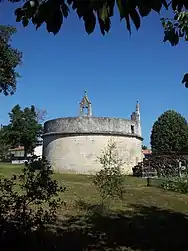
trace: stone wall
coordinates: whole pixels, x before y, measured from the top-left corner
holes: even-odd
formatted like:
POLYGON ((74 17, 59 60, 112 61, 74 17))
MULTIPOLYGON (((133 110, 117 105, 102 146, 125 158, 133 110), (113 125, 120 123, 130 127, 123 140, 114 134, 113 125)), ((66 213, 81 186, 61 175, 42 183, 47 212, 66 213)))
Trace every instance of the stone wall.
POLYGON ((67 118, 61 118, 47 121, 44 125, 44 135, 49 134, 56 133, 67 134, 71 134, 76 133, 74 134, 86 133, 93 134, 97 133, 108 134, 114 134, 125 135, 129 134, 131 135, 133 134, 139 136, 138 133, 138 126, 136 122, 135 121, 117 118, 99 117, 69 117, 67 118), (132 133, 132 126, 134 129, 134 133, 132 133))
POLYGON ((108 144, 111 138, 117 145, 117 149, 119 154, 125 161, 124 169, 125 173, 132 173, 132 168, 137 162, 142 160, 142 154, 141 149, 142 139, 140 135, 138 135, 138 126, 136 122, 130 120, 115 118, 87 117, 74 117, 70 118, 61 118, 48 121, 44 124, 43 147, 43 154, 51 163, 51 164, 56 171, 63 172, 92 173, 100 169, 100 165, 97 161, 97 157, 101 154, 101 152, 108 144))
POLYGON ((44 141, 43 153, 51 163, 51 164, 56 171, 63 172, 90 173, 100 170, 101 167, 97 160, 97 157, 100 156, 101 152, 108 144, 111 139, 116 143, 119 156, 121 156, 125 162, 123 167, 124 173, 128 174, 132 174, 132 168, 136 163, 142 159, 141 147, 142 141, 134 137, 115 136, 95 135, 89 135, 71 136, 65 137, 61 135, 49 135, 44 141))

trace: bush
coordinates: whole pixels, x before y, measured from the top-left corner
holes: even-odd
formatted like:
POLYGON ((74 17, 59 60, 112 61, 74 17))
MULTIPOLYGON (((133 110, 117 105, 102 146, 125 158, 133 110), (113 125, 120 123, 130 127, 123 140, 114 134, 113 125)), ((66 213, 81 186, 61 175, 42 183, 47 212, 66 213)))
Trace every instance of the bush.
POLYGON ((188 193, 188 179, 187 177, 181 178, 177 177, 175 178, 170 178, 163 182, 162 181, 161 187, 166 190, 177 192, 184 193, 184 194, 188 193))
POLYGON ((141 165, 137 165, 132 168, 133 174, 133 176, 138 177, 142 177, 142 165, 140 164, 141 165))
POLYGON ((62 205, 62 201, 59 197, 59 193, 64 191, 66 189, 59 186, 56 180, 53 180, 52 175, 53 175, 53 171, 51 167, 45 159, 41 159, 37 162, 41 169, 37 172, 35 169, 36 162, 31 162, 25 166, 20 175, 14 175, 10 178, 0 178, 0 221, 1 229, 4 229, 6 233, 8 228, 10 232, 13 229, 24 233, 28 233, 34 230, 39 229, 43 229, 49 224, 53 223, 56 219, 57 209, 62 205))
POLYGON ((118 197, 122 199, 123 198, 124 188, 124 177, 121 171, 121 169, 124 163, 123 162, 116 152, 116 145, 115 143, 110 141, 107 147, 102 153, 103 154, 99 157, 98 158, 99 162, 102 166, 102 168, 99 172, 98 171, 94 177, 93 182, 99 191, 102 202, 103 207, 104 205, 104 201, 109 198, 112 197, 118 197))
POLYGON ((26 167, 29 167, 27 166, 31 167, 31 165, 33 169, 36 170, 40 170, 41 168, 41 159, 40 158, 36 158, 38 157, 34 155, 26 161, 24 162, 26 167))
POLYGON ((173 177, 180 176, 187 173, 187 169, 186 167, 188 163, 187 162, 181 155, 177 154, 174 154, 170 155, 153 155, 149 156, 146 160, 146 158, 140 163, 132 169, 133 171, 133 176, 142 177, 144 173, 148 176, 147 172, 151 174, 152 173, 156 173, 158 177, 173 177), (181 162, 184 167, 180 169, 179 162, 181 162))

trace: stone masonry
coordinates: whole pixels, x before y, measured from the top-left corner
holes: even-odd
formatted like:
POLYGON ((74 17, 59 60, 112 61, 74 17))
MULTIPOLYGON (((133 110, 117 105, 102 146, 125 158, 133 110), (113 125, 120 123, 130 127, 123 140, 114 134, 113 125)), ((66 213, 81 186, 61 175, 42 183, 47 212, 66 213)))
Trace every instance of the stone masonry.
POLYGON ((118 153, 120 157, 122 157, 125 163, 123 169, 124 173, 128 174, 132 174, 132 167, 142 160, 142 153, 141 149, 142 143, 139 106, 137 102, 136 111, 132 113, 130 120, 117 118, 101 117, 93 117, 92 114, 91 103, 88 98, 86 92, 80 104, 80 116, 76 117, 60 118, 47 121, 44 126, 43 145, 43 155, 48 159, 55 170, 61 172, 71 172, 92 174, 101 169, 100 165, 97 160, 97 158, 108 144, 110 139, 111 140, 116 143, 118 153), (84 113, 85 107, 87 111, 84 113))

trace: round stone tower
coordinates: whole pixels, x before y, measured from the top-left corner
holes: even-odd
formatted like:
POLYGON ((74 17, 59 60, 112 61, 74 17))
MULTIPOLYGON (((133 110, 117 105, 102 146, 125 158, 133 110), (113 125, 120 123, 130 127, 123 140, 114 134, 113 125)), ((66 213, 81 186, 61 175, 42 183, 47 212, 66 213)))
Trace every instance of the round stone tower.
POLYGON ((130 120, 121 118, 97 117, 92 117, 92 107, 86 92, 85 92, 84 96, 80 103, 80 117, 69 117, 59 118, 47 121, 44 125, 43 146, 43 155, 48 159, 55 170, 61 172, 94 173, 99 170, 101 167, 96 158, 101 155, 101 151, 107 146, 110 140, 116 143, 117 150, 119 155, 125 162, 123 169, 126 174, 132 174, 132 167, 142 160, 142 141, 140 119, 139 105, 137 101, 135 112, 132 113, 130 120))

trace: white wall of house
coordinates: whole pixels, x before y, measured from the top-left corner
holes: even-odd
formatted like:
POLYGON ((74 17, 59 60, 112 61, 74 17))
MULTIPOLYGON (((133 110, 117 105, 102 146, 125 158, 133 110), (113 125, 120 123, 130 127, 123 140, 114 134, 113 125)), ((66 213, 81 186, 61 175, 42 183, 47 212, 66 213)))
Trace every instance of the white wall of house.
POLYGON ((42 147, 44 146, 40 145, 38 146, 36 146, 34 150, 34 155, 36 155, 38 157, 42 157, 42 147))
POLYGON ((9 152, 13 155, 15 156, 13 157, 24 157, 24 149, 22 149, 18 150, 20 149, 15 150, 13 149, 9 152))
MULTIPOLYGON (((13 156, 14 154, 14 160, 12 160, 12 164, 22 164, 26 161, 24 160, 20 160, 15 158, 24 157, 24 149, 20 148, 21 149, 17 148, 15 149, 11 149, 10 152, 13 156)), ((40 146, 36 146, 34 150, 34 155, 35 155, 40 158, 42 157, 42 145, 38 145, 40 146)), ((30 154, 28 154, 28 157, 32 155, 30 154)))

